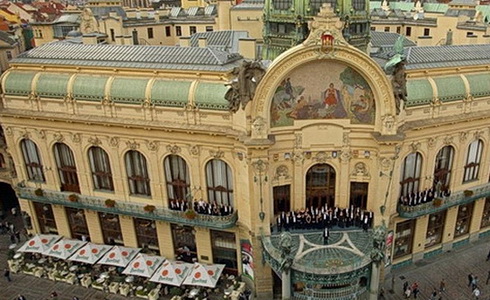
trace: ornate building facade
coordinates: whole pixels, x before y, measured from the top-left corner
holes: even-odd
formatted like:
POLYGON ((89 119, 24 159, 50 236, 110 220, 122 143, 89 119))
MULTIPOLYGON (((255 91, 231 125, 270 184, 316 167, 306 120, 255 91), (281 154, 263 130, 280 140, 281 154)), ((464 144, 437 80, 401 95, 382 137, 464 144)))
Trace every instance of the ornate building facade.
POLYGON ((282 299, 344 299, 350 297, 377 299, 380 279, 392 269, 454 248, 490 233, 490 194, 488 157, 490 98, 489 45, 410 48, 406 53, 397 47, 391 60, 373 59, 343 39, 343 23, 334 11, 325 6, 309 26, 310 35, 304 42, 282 54, 265 70, 258 62, 244 61, 241 56, 210 48, 97 45, 51 43, 32 50, 13 60, 11 68, 2 76, 2 106, 0 120, 17 176, 11 179, 19 198, 21 209, 33 217, 33 232, 48 232, 97 242, 146 248, 166 257, 206 263, 224 263, 228 273, 240 274, 259 299, 272 299, 272 294, 282 294, 282 299), (324 231, 325 223, 306 221, 294 228, 277 223, 282 214, 297 215, 327 213, 332 232, 324 231), (201 210, 200 205, 217 207, 211 211, 201 210))

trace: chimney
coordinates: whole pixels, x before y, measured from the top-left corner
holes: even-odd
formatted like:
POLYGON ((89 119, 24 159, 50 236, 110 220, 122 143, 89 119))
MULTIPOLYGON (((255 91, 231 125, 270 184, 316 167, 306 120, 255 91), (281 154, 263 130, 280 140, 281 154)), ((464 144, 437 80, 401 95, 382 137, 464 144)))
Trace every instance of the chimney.
POLYGON ((199 48, 203 48, 207 47, 207 38, 205 37, 199 37, 198 42, 198 46, 199 48))
POLYGON ((239 40, 238 51, 244 58, 251 59, 256 59, 257 55, 256 54, 256 39, 252 38, 240 38, 239 40))
POLYGON ((179 45, 182 47, 190 47, 190 37, 180 37, 179 41, 179 45))

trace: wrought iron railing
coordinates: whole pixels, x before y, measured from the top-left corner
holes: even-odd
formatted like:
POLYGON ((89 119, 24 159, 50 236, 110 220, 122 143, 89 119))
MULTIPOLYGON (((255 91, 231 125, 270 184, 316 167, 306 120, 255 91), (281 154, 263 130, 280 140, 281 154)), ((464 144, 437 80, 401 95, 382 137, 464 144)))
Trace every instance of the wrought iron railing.
POLYGON ((490 183, 486 183, 463 191, 454 192, 448 197, 436 198, 430 202, 422 204, 411 206, 398 204, 397 209, 400 217, 411 219, 421 216, 441 211, 453 206, 465 204, 472 202, 478 199, 490 196, 490 183))
POLYGON ((184 212, 174 211, 164 207, 156 206, 152 212, 145 211, 145 204, 133 203, 125 201, 116 201, 115 207, 108 207, 105 203, 106 198, 82 195, 76 194, 76 197, 70 197, 71 193, 47 190, 42 190, 42 195, 33 188, 25 187, 17 187, 16 189, 19 197, 37 202, 53 204, 76 208, 105 212, 153 220, 162 221, 193 226, 206 227, 214 229, 223 229, 233 227, 236 223, 238 217, 236 211, 232 214, 225 216, 218 216, 198 214, 193 214, 194 218, 187 217, 184 212), (70 201, 71 198, 76 201, 70 201))
POLYGON ((367 287, 365 286, 352 285, 350 286, 328 290, 320 290, 306 289, 300 292, 293 292, 293 299, 298 300, 317 300, 324 299, 347 300, 358 299, 358 297, 367 291, 367 287))

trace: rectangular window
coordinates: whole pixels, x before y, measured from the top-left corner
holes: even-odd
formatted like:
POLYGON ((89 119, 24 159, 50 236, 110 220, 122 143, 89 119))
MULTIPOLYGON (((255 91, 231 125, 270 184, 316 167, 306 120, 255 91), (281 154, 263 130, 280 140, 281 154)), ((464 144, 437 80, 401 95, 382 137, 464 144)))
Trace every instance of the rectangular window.
POLYGON ((195 34, 197 31, 197 30, 196 26, 191 26, 189 27, 190 35, 191 35, 195 34))
POLYGON ((176 36, 182 36, 182 31, 181 26, 177 26, 175 27, 176 31, 176 36))
POLYGON ((211 230, 211 237, 213 257, 213 263, 220 264, 225 264, 225 268, 224 272, 228 274, 238 275, 238 265, 237 260, 236 243, 235 234, 231 232, 224 232, 211 230))
POLYGON ((212 32, 213 30, 213 26, 206 26, 205 30, 207 31, 205 32, 212 32))
POLYGON ((454 235, 455 238, 466 234, 469 232, 474 203, 470 203, 468 204, 459 206, 454 235))
POLYGON ((390 27, 385 27, 384 30, 384 32, 390 32, 390 27))
POLYGON ((472 32, 467 32, 466 35, 468 37, 470 37, 474 35, 474 33, 472 32))
POLYGON ((12 52, 8 50, 6 51, 7 59, 10 60, 14 57, 12 57, 12 52))
POLYGON ((484 206, 482 218, 481 223, 481 228, 489 227, 490 225, 490 197, 487 197, 485 200, 485 204, 484 206))
POLYGON ((147 28, 147 33, 148 39, 152 39, 154 38, 153 29, 154 28, 147 28))
POLYGON ((430 36, 430 29, 428 28, 424 28, 424 36, 430 36))
POLYGON ((411 36, 411 27, 406 27, 406 36, 411 36))
POLYGON ((187 262, 192 263, 197 259, 197 249, 195 239, 195 232, 193 227, 174 224, 171 224, 171 228, 173 241, 174 251, 176 259, 187 262))
POLYGON ((400 34, 401 32, 401 27, 399 26, 397 26, 396 31, 396 33, 400 34))
POLYGON ((57 226, 51 204, 47 204, 36 202, 31 202, 33 203, 41 233, 50 234, 58 234, 57 226))
POLYGON ((415 220, 410 220, 396 224, 396 228, 394 252, 393 258, 396 258, 411 254, 412 251, 413 237, 415 225, 415 220))
POLYGON ((66 214, 67 216, 71 234, 71 237, 75 239, 90 241, 90 237, 86 220, 84 210, 75 208, 65 207, 66 214))
POLYGON ((114 42, 115 40, 115 32, 113 28, 111 28, 110 31, 111 41, 114 42))
POLYGON ((120 226, 119 215, 107 213, 99 212, 99 219, 104 241, 105 244, 112 245, 119 245, 123 246, 124 244, 121 228, 120 226))
POLYGON ((154 220, 150 220, 137 218, 133 218, 134 222, 135 229, 138 245, 141 248, 150 250, 159 253, 159 246, 157 232, 156 228, 156 224, 154 220))
POLYGON ((429 220, 426 235, 426 239, 425 248, 427 248, 441 243, 445 223, 446 211, 443 211, 429 215, 429 220))
POLYGON ((352 206, 355 208, 361 208, 361 210, 366 210, 367 208, 368 190, 368 183, 360 182, 351 182, 350 193, 350 206, 352 206))
POLYGON ((376 27, 370 27, 371 32, 372 31, 376 31, 376 27))
POLYGON ((171 26, 166 26, 165 29, 165 33, 167 37, 170 37, 172 35, 171 32, 171 26))

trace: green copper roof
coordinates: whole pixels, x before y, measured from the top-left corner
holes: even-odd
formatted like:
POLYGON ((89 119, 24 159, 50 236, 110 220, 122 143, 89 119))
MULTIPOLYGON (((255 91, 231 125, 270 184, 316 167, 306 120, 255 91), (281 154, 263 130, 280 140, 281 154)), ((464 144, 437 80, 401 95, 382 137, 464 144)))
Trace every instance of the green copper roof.
POLYGON ((424 3, 423 5, 424 11, 429 12, 441 13, 445 13, 448 9, 448 5, 443 3, 424 3))
POLYGON ((52 98, 62 98, 66 96, 67 92, 67 85, 69 80, 72 75, 70 74, 65 74, 55 73, 57 74, 49 73, 42 73, 39 77, 37 81, 36 88, 36 93, 40 96, 44 96, 52 98))
POLYGON ((413 2, 398 2, 392 1, 394 2, 390 2, 389 5, 392 9, 399 9, 403 11, 411 11, 414 7, 415 6, 413 2))
POLYGON ((7 76, 6 81, 5 79, 4 93, 8 95, 28 95, 31 91, 31 87, 32 81, 36 73, 34 72, 23 72, 11 71, 7 76))
POLYGON ((196 90, 195 97, 195 105, 200 108, 214 109, 219 110, 228 110, 228 101, 224 97, 226 93, 229 88, 223 84, 213 83, 199 83, 196 90))
POLYGON ((481 74, 465 75, 469 83, 470 87, 470 92, 473 97, 481 97, 490 95, 490 73, 485 73, 487 74, 481 74))
POLYGON ((191 81, 181 81, 159 80, 155 80, 151 89, 151 102, 156 105, 163 106, 168 106, 183 107, 188 103, 189 91, 191 85, 191 81))
POLYGON ((444 101, 448 101, 461 100, 466 97, 466 92, 464 82, 460 76, 450 76, 452 77, 433 78, 436 84, 437 88, 437 93, 439 100, 444 101))
POLYGON ((76 77, 76 78, 73 84, 73 95, 74 99, 81 100, 103 100, 105 93, 105 87, 106 83, 109 78, 108 76, 98 76, 80 75, 76 77))
POLYGON ((406 105, 407 107, 427 104, 431 102, 433 98, 433 92, 432 87, 430 83, 427 79, 421 79, 417 80, 407 80, 407 101, 406 105))
POLYGON ((130 78, 123 78, 119 77, 114 79, 111 86, 110 93, 111 99, 115 102, 129 103, 142 102, 145 98, 145 92, 147 84, 150 79, 130 78))

